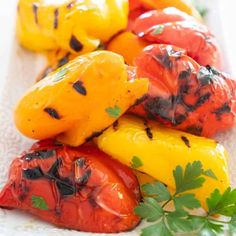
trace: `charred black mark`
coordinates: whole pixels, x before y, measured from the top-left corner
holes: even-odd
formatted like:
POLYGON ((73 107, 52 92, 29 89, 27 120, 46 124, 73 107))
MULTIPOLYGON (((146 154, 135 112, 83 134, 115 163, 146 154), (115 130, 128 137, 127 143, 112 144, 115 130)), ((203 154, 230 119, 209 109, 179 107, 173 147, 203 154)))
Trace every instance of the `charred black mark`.
POLYGON ((173 64, 171 60, 170 59, 168 52, 167 52, 163 55, 159 54, 153 57, 157 62, 161 64, 161 65, 169 70, 172 69, 173 64))
POLYGON ((58 169, 61 165, 62 164, 62 160, 61 159, 57 159, 51 167, 47 174, 50 178, 59 177, 58 170, 58 169))
POLYGON ((73 195, 76 191, 76 189, 72 182, 71 182, 69 178, 62 178, 59 176, 58 169, 60 166, 62 162, 62 160, 61 159, 57 159, 55 163, 52 166, 49 171, 45 176, 46 177, 55 181, 56 183, 56 185, 61 195, 64 196, 73 195))
POLYGON ((70 53, 67 53, 65 56, 58 61, 58 65, 56 66, 60 67, 66 64, 67 62, 68 64, 70 53))
POLYGON ((194 107, 195 107, 195 109, 202 105, 206 102, 208 101, 211 96, 211 93, 207 93, 203 95, 199 98, 194 107))
POLYGON ((40 167, 37 167, 33 169, 29 169, 23 170, 23 176, 27 179, 31 180, 35 180, 43 177, 44 175, 44 174, 41 169, 40 167))
POLYGON ((25 155, 25 159, 26 161, 30 161, 34 159, 43 159, 51 157, 56 155, 56 151, 54 150, 38 150, 40 151, 36 151, 32 153, 29 153, 25 155))
POLYGON ((87 138, 86 137, 86 142, 88 142, 92 140, 92 139, 100 136, 103 132, 104 131, 100 131, 96 132, 93 132, 91 136, 87 138))
POLYGON ((32 9, 33 7, 34 20, 37 25, 38 23, 38 4, 37 3, 33 3, 32 9))
POLYGON ((117 119, 113 124, 113 128, 116 132, 118 129, 119 123, 117 119))
POLYGON ((221 115, 228 113, 232 112, 231 111, 231 106, 230 108, 229 104, 225 103, 223 106, 215 110, 213 113, 216 114, 217 118, 220 119, 221 117, 221 115))
POLYGON ((153 135, 151 130, 148 126, 147 128, 145 128, 146 133, 148 138, 151 140, 153 139, 153 135))
POLYGON ((202 131, 202 127, 198 126, 193 126, 195 125, 187 127, 186 131, 189 133, 194 134, 199 136, 200 134, 201 136, 202 131))
POLYGON ((76 182, 81 185, 86 185, 88 181, 90 176, 91 176, 91 171, 89 168, 88 171, 87 169, 81 178, 80 176, 79 180, 78 178, 76 182))
POLYGON ((74 187, 72 183, 68 178, 64 178, 61 180, 57 179, 56 182, 57 187, 61 195, 64 196, 73 195, 76 191, 75 185, 74 187))
POLYGON ((190 146, 190 142, 187 137, 183 136, 181 138, 182 140, 188 148, 192 147, 190 146))
POLYGON ((170 99, 163 99, 160 97, 154 97, 156 98, 149 99, 145 104, 145 109, 148 113, 150 118, 151 116, 155 119, 156 114, 158 116, 159 116, 164 119, 168 120, 172 121, 171 120, 168 113, 169 110, 172 109, 172 100, 170 99))
POLYGON ((58 19, 59 11, 57 7, 54 11, 54 29, 57 29, 58 27, 58 19))
POLYGON ((188 70, 181 71, 178 77, 179 80, 184 80, 188 78, 191 74, 191 70, 189 67, 188 70))
POLYGON ((133 106, 135 106, 139 105, 145 101, 148 97, 148 94, 143 95, 141 98, 139 98, 137 99, 133 106))
POLYGON ((221 75, 220 72, 218 72, 215 68, 208 65, 209 66, 203 67, 201 67, 198 72, 197 77, 200 82, 202 86, 208 85, 213 83, 214 81, 215 76, 219 76, 221 75))
POLYGON ((76 160, 77 165, 81 168, 83 168, 86 162, 85 158, 81 157, 80 158, 76 160))
POLYGON ((83 46, 79 40, 73 35, 72 34, 70 41, 70 46, 74 51, 78 52, 82 50, 83 48, 83 46))
POLYGON ((214 75, 220 76, 221 74, 217 69, 209 65, 208 66, 207 64, 206 69, 214 75))
POLYGON ((185 121, 187 117, 186 115, 180 114, 181 115, 178 115, 174 118, 173 123, 173 124, 177 126, 178 125, 179 125, 185 121))
POLYGON ((59 114, 58 113, 54 108, 46 107, 44 110, 44 112, 48 113, 52 118, 59 120, 60 118, 59 114))
POLYGON ((70 2, 66 7, 68 9, 70 9, 75 5, 76 1, 77 0, 74 0, 70 2))
POLYGON ((83 86, 83 82, 82 81, 78 81, 74 83, 73 82, 73 87, 76 91, 82 95, 86 96, 87 94, 86 88, 83 86))

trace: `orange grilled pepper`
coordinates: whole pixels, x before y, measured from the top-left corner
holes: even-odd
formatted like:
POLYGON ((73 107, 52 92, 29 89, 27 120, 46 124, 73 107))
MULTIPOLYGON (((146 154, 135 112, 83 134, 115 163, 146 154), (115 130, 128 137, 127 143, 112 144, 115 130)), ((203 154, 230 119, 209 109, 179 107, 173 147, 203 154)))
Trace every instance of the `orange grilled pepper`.
POLYGON ((15 111, 15 122, 18 129, 25 135, 31 138, 38 139, 44 139, 56 136, 62 142, 74 146, 78 146, 93 136, 97 136, 101 131, 110 125, 117 119, 148 90, 148 80, 144 79, 135 79, 136 75, 134 69, 126 66, 122 57, 109 51, 99 51, 81 56, 70 62, 56 71, 48 75, 45 79, 40 81, 30 88, 20 100, 15 111))
POLYGON ((138 55, 149 43, 141 39, 137 36, 134 34, 130 32, 123 32, 110 41, 110 42, 107 47, 107 50, 112 51, 121 55, 124 57, 125 61, 128 65, 133 65, 133 61, 138 55))

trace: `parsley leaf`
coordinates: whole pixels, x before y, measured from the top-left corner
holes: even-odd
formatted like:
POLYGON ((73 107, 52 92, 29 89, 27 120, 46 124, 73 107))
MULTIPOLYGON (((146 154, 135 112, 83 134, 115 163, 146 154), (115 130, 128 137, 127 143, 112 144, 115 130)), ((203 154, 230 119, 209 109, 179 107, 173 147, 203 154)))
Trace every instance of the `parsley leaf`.
POLYGON ((141 218, 145 219, 149 222, 153 222, 158 220, 162 217, 164 213, 161 207, 155 200, 156 199, 150 198, 144 198, 144 202, 140 204, 141 205, 135 208, 135 213, 141 217, 141 218))
POLYGON ((165 236, 172 236, 172 234, 168 228, 167 227, 164 221, 162 221, 158 223, 150 226, 143 229, 142 230, 141 236, 158 236, 156 235, 165 236))
POLYGON ((182 193, 187 191, 190 190, 196 189, 201 187, 205 181, 205 179, 206 178, 202 177, 203 172, 202 165, 200 161, 196 161, 191 164, 192 163, 188 163, 186 167, 184 172, 183 173, 183 169, 181 166, 177 166, 175 170, 173 171, 173 175, 175 180, 176 188, 176 194, 182 193))
POLYGON ((207 169, 209 170, 205 170, 203 173, 203 175, 210 177, 216 180, 218 180, 218 179, 214 173, 211 169, 207 169))
POLYGON ((230 187, 225 190, 225 191, 222 196, 218 189, 216 189, 206 201, 208 206, 209 211, 209 215, 213 215, 218 214, 231 217, 232 216, 236 214, 236 189, 233 190, 232 191, 230 187))
POLYGON ((156 183, 146 184, 142 186, 142 188, 143 192, 150 196, 155 196, 155 200, 158 202, 166 201, 170 200, 171 196, 166 186, 163 184, 159 182, 156 183))
POLYGON ((190 221, 187 219, 178 218, 177 216, 177 218, 170 215, 167 216, 167 221, 168 225, 172 231, 177 233, 178 232, 189 232, 193 231, 193 227, 192 226, 191 221, 190 221))
POLYGON ((141 160, 138 156, 133 156, 133 157, 131 161, 131 168, 136 169, 137 169, 142 166, 143 166, 143 164, 141 160))
POLYGON ((109 116, 113 118, 117 118, 121 115, 122 111, 116 104, 113 108, 111 107, 110 107, 105 110, 108 114, 109 116))
POLYGON ((163 33, 164 29, 164 25, 157 25, 159 26, 155 26, 155 28, 152 33, 152 35, 157 35, 163 33))
POLYGON ((58 71, 53 79, 53 82, 57 82, 63 79, 66 74, 67 74, 69 70, 65 67, 64 67, 58 71))
POLYGON ((44 198, 40 196, 35 196, 33 194, 31 199, 32 201, 32 205, 35 209, 36 208, 43 210, 48 210, 48 206, 44 198))
POLYGON ((175 207, 178 211, 179 209, 182 210, 185 206, 185 208, 190 209, 196 209, 201 207, 201 205, 199 201, 199 200, 196 199, 194 194, 192 194, 188 193, 190 194, 186 194, 179 196, 175 196, 173 200, 174 202, 175 207))
POLYGON ((218 234, 223 232, 223 225, 213 223, 209 221, 206 221, 204 225, 200 234, 201 235, 217 236, 220 235, 218 234))

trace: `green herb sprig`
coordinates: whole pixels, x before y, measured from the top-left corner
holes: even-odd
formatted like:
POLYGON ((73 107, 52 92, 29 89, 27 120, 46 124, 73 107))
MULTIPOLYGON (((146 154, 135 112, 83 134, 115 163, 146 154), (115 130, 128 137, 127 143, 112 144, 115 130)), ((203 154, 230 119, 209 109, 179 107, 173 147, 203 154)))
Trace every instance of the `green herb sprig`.
POLYGON ((159 182, 146 184, 142 186, 142 190, 147 197, 145 197, 138 207, 135 208, 135 213, 143 219, 154 224, 153 224, 142 229, 141 236, 171 236, 177 233, 187 233, 194 232, 198 235, 203 235, 216 236, 223 232, 226 225, 228 225, 231 230, 236 230, 236 189, 232 190, 229 186, 222 195, 218 189, 215 189, 207 199, 206 202, 208 208, 204 215, 193 214, 191 210, 202 208, 200 201, 195 196, 195 194, 189 192, 190 190, 197 189, 203 186, 207 176, 213 179, 217 179, 217 178, 212 170, 204 170, 201 161, 195 161, 195 162, 187 164, 184 170, 181 166, 177 166, 173 172, 173 176, 175 181, 175 192, 172 194, 165 185, 159 182), (173 212, 168 210, 168 205, 172 202, 174 206, 173 212), (225 221, 218 217, 223 216, 228 217, 225 221))

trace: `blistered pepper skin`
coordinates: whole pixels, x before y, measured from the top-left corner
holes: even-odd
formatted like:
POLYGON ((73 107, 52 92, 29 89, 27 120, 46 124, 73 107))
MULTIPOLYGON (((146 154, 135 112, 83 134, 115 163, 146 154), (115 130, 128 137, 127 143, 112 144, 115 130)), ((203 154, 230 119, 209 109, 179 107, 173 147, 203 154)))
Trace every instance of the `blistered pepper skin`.
POLYGON ((77 54, 81 54, 95 50, 102 42, 106 42, 115 34, 127 26, 128 16, 128 0, 108 0, 94 1, 90 0, 76 1, 63 0, 58 2, 39 0, 20 0, 18 4, 17 25, 17 35, 20 43, 26 48, 35 51, 50 50, 59 48, 77 54))
POLYGON ((138 182, 131 169, 112 159, 95 147, 89 146, 83 146, 76 148, 55 144, 53 140, 37 142, 32 148, 15 159, 11 165, 9 178, 7 183, 0 194, 0 207, 7 208, 17 208, 37 216, 44 220, 60 227, 89 232, 110 233, 115 233, 132 229, 138 224, 139 219, 134 212, 134 208, 140 200, 140 195, 138 182))
POLYGON ((172 171, 179 165, 185 168, 186 165, 195 161, 201 161, 205 170, 210 169, 214 172, 218 179, 206 177, 206 181, 201 188, 193 191, 205 207, 205 199, 217 188, 221 191, 224 191, 229 185, 229 180, 227 164, 227 153, 223 146, 217 143, 213 140, 191 135, 186 133, 162 127, 153 122, 147 122, 140 119, 129 116, 124 116, 118 120, 118 124, 115 130, 111 127, 105 131, 102 135, 97 138, 97 144, 100 149, 127 165, 130 166, 133 156, 139 157, 143 165, 137 169, 152 176, 156 179, 164 183, 171 189, 175 189, 175 185, 172 171))
POLYGON ((143 102, 130 110, 132 113, 137 114, 146 118, 158 121, 168 127, 188 132, 200 136, 211 137, 220 132, 231 128, 235 125, 236 109, 236 82, 228 75, 209 66, 203 67, 191 58, 187 56, 185 50, 168 45, 155 44, 146 47, 140 55, 136 58, 134 63, 137 67, 137 73, 138 77, 144 77, 149 78, 150 84, 148 94, 143 102))
POLYGON ((98 51, 78 57, 37 83, 25 93, 18 103, 15 110, 15 123, 18 129, 25 135, 31 138, 38 139, 45 139, 57 136, 57 139, 64 143, 74 146, 80 145, 91 137, 96 136, 104 129, 110 125, 132 105, 136 102, 137 99, 147 92, 148 88, 148 80, 144 79, 135 79, 135 73, 132 68, 126 66, 122 57, 111 52, 105 51, 98 51))

